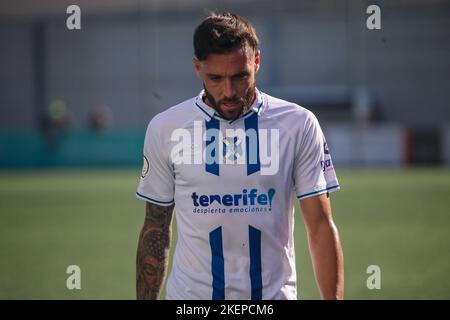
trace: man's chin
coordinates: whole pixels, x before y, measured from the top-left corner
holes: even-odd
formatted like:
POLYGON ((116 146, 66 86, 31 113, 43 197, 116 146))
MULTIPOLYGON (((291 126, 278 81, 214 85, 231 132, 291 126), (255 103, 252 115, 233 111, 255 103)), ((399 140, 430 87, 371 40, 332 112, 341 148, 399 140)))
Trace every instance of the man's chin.
POLYGON ((228 120, 233 120, 237 118, 242 114, 243 109, 244 108, 240 105, 235 108, 233 107, 234 108, 229 107, 221 106, 221 112, 223 117, 228 120))

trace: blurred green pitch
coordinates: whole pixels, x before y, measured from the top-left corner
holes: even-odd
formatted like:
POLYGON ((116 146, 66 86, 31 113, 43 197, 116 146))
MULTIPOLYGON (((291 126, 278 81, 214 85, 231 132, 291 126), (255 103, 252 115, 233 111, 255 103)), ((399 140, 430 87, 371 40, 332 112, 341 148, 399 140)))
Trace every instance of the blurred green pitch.
MULTIPOLYGON (((135 299, 135 256, 137 239, 144 216, 144 203, 134 195, 141 169, 130 170, 76 170, 0 172, 0 299, 135 299), (81 290, 67 290, 66 285, 66 267, 74 264, 81 267, 81 290)), ((340 232, 345 253, 346 299, 450 299, 450 190, 450 170, 434 168, 410 169, 338 169, 342 189, 331 195, 335 220, 340 232), (377 265, 382 269, 381 290, 369 290, 366 286, 368 265, 377 265)), ((297 270, 299 281, 299 299, 319 299, 315 283, 307 250, 306 237, 301 214, 296 212, 296 229, 297 270)))

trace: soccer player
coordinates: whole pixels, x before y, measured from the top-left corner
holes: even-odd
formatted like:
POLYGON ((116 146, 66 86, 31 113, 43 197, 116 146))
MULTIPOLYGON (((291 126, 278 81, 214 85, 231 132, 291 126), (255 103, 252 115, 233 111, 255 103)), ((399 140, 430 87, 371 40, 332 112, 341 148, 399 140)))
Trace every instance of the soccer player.
POLYGON ((343 255, 337 229, 334 223, 328 194, 339 187, 326 142, 316 117, 309 111, 293 103, 278 99, 256 89, 255 76, 260 66, 259 42, 253 26, 245 19, 235 14, 226 12, 208 16, 195 30, 193 63, 197 74, 203 83, 203 90, 195 97, 172 107, 154 117, 148 125, 144 147, 144 165, 136 196, 146 201, 146 217, 139 239, 137 255, 137 299, 157 299, 166 276, 171 235, 171 223, 174 210, 177 223, 177 238, 172 269, 167 281, 167 299, 297 299, 297 289, 294 242, 294 201, 299 200, 307 231, 310 253, 318 287, 322 299, 342 299, 344 290, 343 255))

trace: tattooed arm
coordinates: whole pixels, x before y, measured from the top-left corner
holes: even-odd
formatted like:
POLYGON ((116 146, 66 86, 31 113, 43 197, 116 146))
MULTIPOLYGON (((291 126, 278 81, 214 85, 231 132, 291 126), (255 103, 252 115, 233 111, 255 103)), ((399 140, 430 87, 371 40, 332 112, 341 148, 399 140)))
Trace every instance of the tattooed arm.
POLYGON ((136 279, 137 299, 157 299, 164 281, 168 265, 169 251, 171 239, 171 222, 174 205, 168 206, 161 206, 146 202, 146 215, 144 224, 140 234, 137 252, 136 269, 136 279))

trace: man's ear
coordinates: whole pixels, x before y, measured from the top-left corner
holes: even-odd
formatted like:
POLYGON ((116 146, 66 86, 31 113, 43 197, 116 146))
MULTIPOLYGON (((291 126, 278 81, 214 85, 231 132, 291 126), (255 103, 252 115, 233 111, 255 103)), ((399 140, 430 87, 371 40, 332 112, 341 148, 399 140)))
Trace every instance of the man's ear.
POLYGON ((192 60, 195 70, 197 75, 201 78, 200 74, 201 68, 201 62, 194 56, 192 60))
POLYGON ((257 73, 260 67, 260 51, 259 48, 255 54, 255 58, 254 62, 255 66, 255 73, 257 73))

